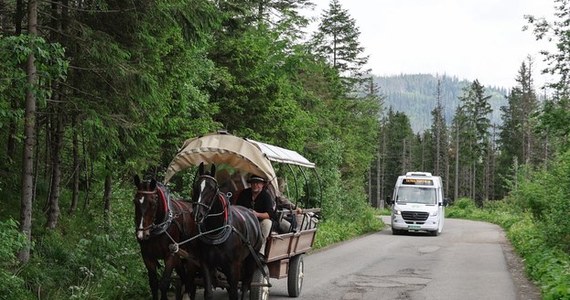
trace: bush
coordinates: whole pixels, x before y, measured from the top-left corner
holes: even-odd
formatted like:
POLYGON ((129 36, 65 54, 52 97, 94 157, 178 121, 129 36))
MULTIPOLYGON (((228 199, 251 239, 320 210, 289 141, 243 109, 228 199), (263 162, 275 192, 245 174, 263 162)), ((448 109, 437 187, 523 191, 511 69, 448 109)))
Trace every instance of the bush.
POLYGON ((358 219, 348 220, 328 219, 324 222, 320 223, 318 229, 314 246, 313 249, 318 249, 343 241, 348 240, 366 233, 373 232, 383 228, 383 223, 376 215, 374 210, 369 208, 369 209, 362 211, 361 215, 358 219))
POLYGON ((521 178, 517 189, 513 191, 510 197, 519 204, 522 208, 530 211, 535 219, 540 230, 546 233, 546 237, 545 242, 552 246, 570 254, 570 218, 567 217, 570 210, 570 175, 570 151, 556 159, 552 165, 552 169, 540 171, 533 174, 527 178, 521 178))
POLYGON ((447 217, 456 218, 464 218, 473 214, 477 207, 474 201, 468 198, 460 198, 454 202, 453 206, 446 208, 446 215, 447 217))
POLYGON ((559 250, 548 247, 544 240, 545 236, 529 214, 525 214, 517 224, 513 225, 508 232, 508 236, 517 250, 525 260, 525 266, 531 278, 540 283, 542 292, 543 299, 570 299, 570 259, 568 255, 559 250))
POLYGON ((19 232, 17 222, 12 219, 8 219, 7 221, 3 222, 0 221, 0 239, 3 243, 0 243, 0 299, 28 299, 32 296, 26 292, 24 279, 19 276, 14 270, 16 270, 18 265, 18 261, 15 254, 23 248, 26 244, 26 237, 19 232))

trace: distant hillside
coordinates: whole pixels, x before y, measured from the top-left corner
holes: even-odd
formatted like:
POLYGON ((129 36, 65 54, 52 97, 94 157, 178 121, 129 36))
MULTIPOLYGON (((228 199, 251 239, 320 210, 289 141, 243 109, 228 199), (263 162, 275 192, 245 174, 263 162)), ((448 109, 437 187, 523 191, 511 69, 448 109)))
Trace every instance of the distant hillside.
MULTIPOLYGON (((407 75, 403 74, 395 76, 375 76, 375 82, 380 88, 380 94, 385 97, 384 106, 386 113, 391 106, 393 110, 403 112, 409 117, 412 128, 415 132, 421 132, 431 127, 432 121, 431 112, 437 104, 436 96, 437 82, 438 78, 430 74, 419 74, 407 75)), ((442 102, 445 113, 444 113, 447 124, 451 124, 456 109, 460 102, 459 97, 463 95, 463 88, 471 84, 472 82, 455 78, 457 77, 441 76, 442 102)), ((508 92, 506 88, 489 87, 485 86, 486 95, 491 95, 490 103, 494 113, 490 117, 492 123, 497 124, 501 124, 500 111, 500 107, 507 104, 505 97, 508 92)))

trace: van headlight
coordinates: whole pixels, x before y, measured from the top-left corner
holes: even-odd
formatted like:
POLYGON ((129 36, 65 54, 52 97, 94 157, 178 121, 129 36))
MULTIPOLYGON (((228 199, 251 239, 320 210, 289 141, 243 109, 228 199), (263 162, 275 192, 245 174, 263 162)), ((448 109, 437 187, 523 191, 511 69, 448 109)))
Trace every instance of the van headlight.
POLYGON ((436 211, 431 212, 430 216, 435 216, 433 217, 438 216, 438 210, 434 210, 436 211))
POLYGON ((396 215, 401 215, 401 211, 397 209, 393 209, 393 214, 396 215))

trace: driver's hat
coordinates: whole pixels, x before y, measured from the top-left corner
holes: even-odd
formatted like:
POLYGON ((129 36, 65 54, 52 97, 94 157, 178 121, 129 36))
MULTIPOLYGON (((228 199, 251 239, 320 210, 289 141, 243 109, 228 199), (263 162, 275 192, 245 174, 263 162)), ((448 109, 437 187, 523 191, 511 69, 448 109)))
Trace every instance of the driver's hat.
POLYGON ((261 182, 265 183, 267 181, 264 178, 256 175, 252 175, 247 181, 248 183, 257 182, 261 182))

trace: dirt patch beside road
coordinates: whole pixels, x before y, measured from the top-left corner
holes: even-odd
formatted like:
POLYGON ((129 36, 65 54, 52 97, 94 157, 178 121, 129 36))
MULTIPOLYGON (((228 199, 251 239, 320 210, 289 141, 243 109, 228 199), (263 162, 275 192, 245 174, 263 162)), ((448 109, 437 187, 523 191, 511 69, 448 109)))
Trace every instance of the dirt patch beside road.
POLYGON ((542 300, 541 296, 540 289, 531 281, 527 278, 525 271, 524 263, 520 257, 516 252, 511 244, 508 241, 502 245, 504 255, 515 286, 517 290, 517 299, 522 300, 542 300))

